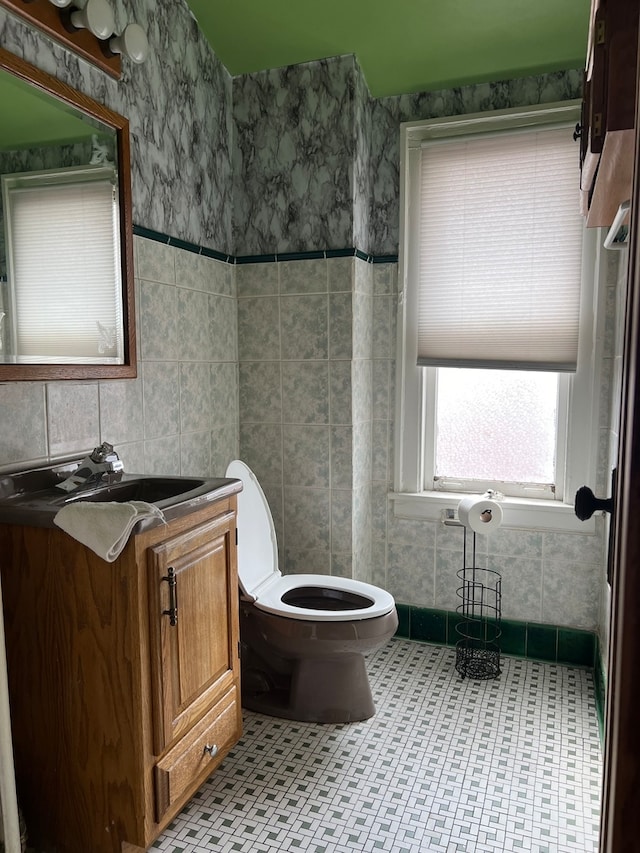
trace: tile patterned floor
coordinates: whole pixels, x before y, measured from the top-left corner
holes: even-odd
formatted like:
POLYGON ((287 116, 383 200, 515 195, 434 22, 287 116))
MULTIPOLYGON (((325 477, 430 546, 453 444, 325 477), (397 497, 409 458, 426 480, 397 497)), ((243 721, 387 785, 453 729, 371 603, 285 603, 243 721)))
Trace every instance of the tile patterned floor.
POLYGON ((395 853, 493 853, 497 851, 534 851, 538 853, 587 853, 598 849, 601 756, 592 675, 585 670, 506 657, 499 679, 475 682, 460 679, 454 669, 455 655, 453 649, 394 639, 367 661, 378 713, 370 721, 338 725, 299 724, 244 711, 245 731, 239 744, 152 848, 163 853, 279 853, 284 850, 329 853, 388 851, 395 853))

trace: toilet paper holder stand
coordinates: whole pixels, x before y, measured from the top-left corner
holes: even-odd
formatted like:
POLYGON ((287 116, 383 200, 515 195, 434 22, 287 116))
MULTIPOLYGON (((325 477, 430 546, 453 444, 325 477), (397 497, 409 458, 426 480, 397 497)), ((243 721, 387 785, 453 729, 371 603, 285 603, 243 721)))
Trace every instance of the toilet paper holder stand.
POLYGON ((483 680, 497 677, 500 673, 501 602, 502 598, 500 573, 495 571, 477 566, 476 535, 475 531, 470 531, 458 522, 463 528, 463 567, 456 573, 462 584, 455 590, 461 602, 455 610, 460 617, 455 625, 457 635, 455 668, 462 678, 468 677, 475 680, 483 680), (471 564, 467 564, 467 535, 472 535, 471 564))

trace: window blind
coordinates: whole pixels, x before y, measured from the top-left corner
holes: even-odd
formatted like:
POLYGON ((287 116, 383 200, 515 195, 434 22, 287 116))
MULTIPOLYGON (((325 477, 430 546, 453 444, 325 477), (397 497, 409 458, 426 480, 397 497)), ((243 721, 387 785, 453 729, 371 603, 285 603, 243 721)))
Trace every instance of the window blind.
POLYGON ((45 182, 14 186, 8 190, 11 276, 15 305, 15 355, 33 360, 60 357, 65 360, 121 358, 123 350, 122 321, 119 296, 120 284, 118 243, 118 219, 117 200, 112 179, 88 179, 49 185, 45 182))
POLYGON ((578 153, 569 128, 557 126, 423 143, 420 156, 420 176, 418 284, 418 365, 424 365, 565 371, 575 371, 577 359, 583 225, 579 207, 578 153))

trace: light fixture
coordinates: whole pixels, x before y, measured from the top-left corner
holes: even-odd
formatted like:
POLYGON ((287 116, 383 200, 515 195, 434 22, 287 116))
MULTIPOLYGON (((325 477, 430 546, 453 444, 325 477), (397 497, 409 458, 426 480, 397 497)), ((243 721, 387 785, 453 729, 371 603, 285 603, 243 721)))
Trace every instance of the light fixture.
POLYGON ((144 30, 139 24, 133 23, 129 23, 125 28, 121 35, 110 39, 109 43, 109 47, 112 52, 122 54, 128 57, 134 63, 139 64, 145 61, 148 55, 149 49, 148 39, 144 30))
MULTIPOLYGON (((89 31, 101 42, 108 42, 99 47, 104 62, 111 63, 118 54, 125 56, 135 64, 141 64, 147 59, 149 52, 149 45, 146 33, 140 25, 133 22, 128 24, 119 36, 115 34, 115 19, 110 0, 48 0, 51 4, 60 9, 61 26, 66 32, 70 31, 69 23, 76 30, 85 29, 89 31)), ((118 58, 117 65, 119 76, 120 62, 118 58)), ((111 71, 111 65, 106 70, 111 71)))
POLYGON ((71 14, 71 24, 78 29, 86 28, 98 38, 103 40, 108 38, 113 34, 115 27, 114 13, 107 0, 73 0, 73 4, 76 8, 71 14))

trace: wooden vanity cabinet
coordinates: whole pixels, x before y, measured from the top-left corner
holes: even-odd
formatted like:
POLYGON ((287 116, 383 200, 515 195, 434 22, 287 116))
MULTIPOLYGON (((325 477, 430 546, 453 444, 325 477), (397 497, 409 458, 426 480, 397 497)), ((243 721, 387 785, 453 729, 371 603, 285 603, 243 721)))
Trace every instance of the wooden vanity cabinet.
POLYGON ((109 565, 59 529, 0 525, 0 554, 13 738, 19 801, 26 819, 29 844, 41 853, 121 853, 146 849, 214 770, 241 736, 236 541, 236 498, 234 494, 192 514, 132 537, 118 559, 109 565))

